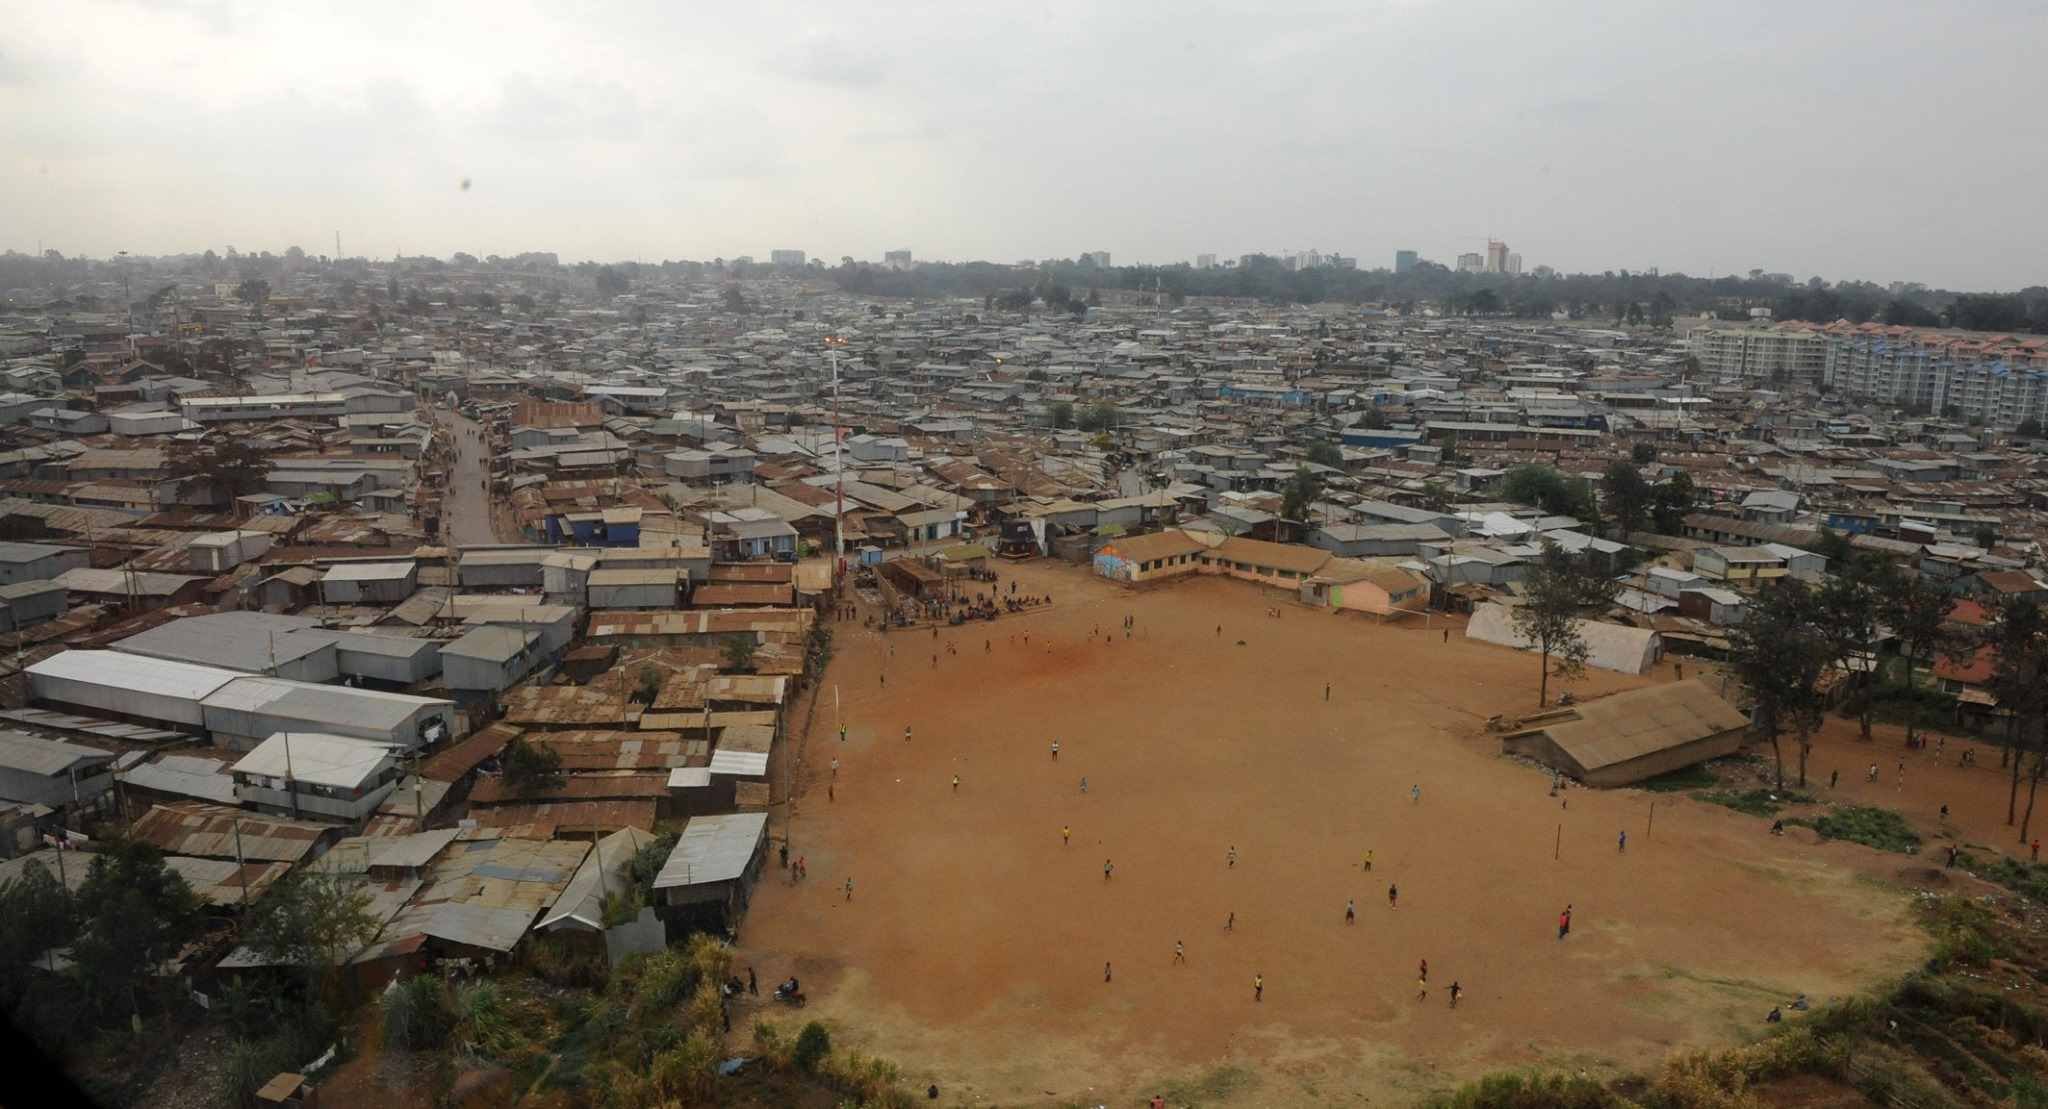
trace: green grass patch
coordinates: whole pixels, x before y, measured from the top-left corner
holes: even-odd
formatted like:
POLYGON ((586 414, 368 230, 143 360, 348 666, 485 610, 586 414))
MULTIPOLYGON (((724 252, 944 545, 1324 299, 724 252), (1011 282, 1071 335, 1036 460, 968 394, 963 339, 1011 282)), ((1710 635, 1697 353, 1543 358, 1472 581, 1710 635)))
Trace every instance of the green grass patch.
POLYGON ((1684 792, 1694 790, 1707 790, 1719 785, 1720 775, 1702 766, 1694 766, 1659 775, 1638 783, 1636 788, 1654 792, 1684 792))
POLYGON ((1979 877, 2005 887, 2038 902, 2048 902, 2048 864, 2030 863, 2008 856, 1978 856, 1966 853, 1959 860, 1961 864, 1979 877))
POLYGON ((1594 1080, 1555 1072, 1532 1071, 1527 1073, 1508 1073, 1489 1075, 1461 1086, 1451 1093, 1421 1103, 1429 1109, 1598 1109, 1619 1104, 1618 1099, 1594 1080))
POLYGON ((1245 1067, 1225 1064, 1213 1068, 1194 1080, 1169 1082, 1158 1091, 1172 1105, 1200 1106, 1227 1103, 1237 1095, 1250 1089, 1254 1081, 1253 1073, 1245 1067))
POLYGON ((1795 792, 1764 789, 1741 791, 1710 791, 1693 794, 1696 799, 1724 806, 1749 815, 1760 817, 1774 817, 1785 805, 1809 804, 1815 802, 1813 797, 1795 792))
POLYGON ((1860 843, 1883 850, 1904 854, 1914 854, 1922 840, 1900 815, 1890 810, 1868 806, 1840 807, 1822 815, 1810 824, 1823 837, 1860 843))

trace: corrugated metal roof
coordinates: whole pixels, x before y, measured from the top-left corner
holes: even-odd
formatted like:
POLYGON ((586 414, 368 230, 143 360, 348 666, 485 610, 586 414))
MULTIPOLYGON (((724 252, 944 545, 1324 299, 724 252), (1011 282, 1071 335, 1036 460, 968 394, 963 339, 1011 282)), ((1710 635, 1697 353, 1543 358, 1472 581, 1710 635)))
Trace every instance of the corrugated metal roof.
POLYGON ((441 751, 429 759, 420 769, 422 776, 442 782, 455 782, 472 771, 485 760, 502 752, 511 741, 522 733, 522 729, 508 724, 496 723, 441 751))
POLYGON ((323 685, 265 677, 241 677, 202 699, 204 708, 253 713, 303 720, 314 723, 343 724, 382 729, 396 728, 424 706, 452 706, 453 702, 359 688, 323 685))
POLYGON ((1546 726, 1541 729, 1556 745, 1589 772, 1683 744, 1747 727, 1750 722, 1737 707, 1718 696, 1706 683, 1691 680, 1620 693, 1574 706, 1578 719, 1546 726))
POLYGON ((49 777, 63 776, 77 765, 95 760, 110 760, 114 757, 112 752, 11 732, 0 732, 0 768, 49 777))
POLYGON ((518 657, 539 639, 538 633, 519 628, 496 625, 487 625, 473 628, 457 639, 441 646, 441 654, 445 657, 472 659, 493 663, 502 663, 518 657))
POLYGON ((254 612, 232 612, 181 618, 116 642, 114 648, 125 653, 217 666, 249 673, 262 673, 324 650, 332 643, 332 634, 322 631, 314 620, 254 612))
POLYGON ((325 581, 374 581, 401 580, 413 573, 417 564, 413 560, 404 561, 351 563, 339 563, 328 568, 324 576, 325 581))
POLYGON ((594 833, 607 833, 624 828, 653 828, 656 818, 656 803, 652 801, 602 801, 548 802, 473 809, 469 817, 478 827, 501 829, 507 835, 536 839, 574 836, 584 840, 594 833))
POLYGON ((635 827, 627 827, 604 836, 586 858, 554 905, 539 921, 537 928, 548 929, 558 925, 578 925, 595 931, 602 928, 602 899, 606 892, 627 889, 630 885, 629 870, 634 854, 656 838, 651 832, 635 827))
POLYGON ((711 780, 711 771, 708 767, 679 767, 671 770, 667 784, 671 790, 709 787, 711 780))
POLYGON ((265 890, 289 872, 290 864, 286 862, 256 862, 241 864, 229 859, 212 859, 172 855, 164 858, 166 866, 182 876, 201 900, 214 906, 234 906, 260 898, 265 890))
POLYGON ((654 883, 656 890, 732 880, 742 876, 764 839, 768 816, 764 813, 742 813, 716 816, 698 816, 690 820, 654 883))
POLYGON ((335 826, 256 815, 233 808, 193 801, 167 803, 154 806, 130 828, 133 834, 168 853, 230 859, 240 857, 246 860, 297 861, 310 853, 320 839, 335 832, 335 826))
POLYGON ((153 763, 137 765, 120 772, 119 778, 131 787, 162 793, 182 795, 233 806, 239 802, 234 791, 234 782, 226 764, 216 760, 185 756, 167 755, 153 763))
POLYGON ((243 675, 231 670, 104 650, 69 650, 32 665, 27 670, 31 675, 132 690, 143 694, 198 701, 243 675))
POLYGON ((541 911, 551 905, 590 851, 588 843, 501 838, 489 831, 465 833, 434 861, 424 885, 394 918, 364 958, 374 958, 416 945, 416 937, 428 936, 448 942, 499 951, 511 950, 541 911))
POLYGON ((239 774, 270 777, 346 789, 361 788, 394 760, 392 745, 364 739, 314 732, 279 732, 267 738, 232 767, 239 774))
POLYGON ((720 749, 713 751, 708 769, 712 774, 742 777, 762 777, 768 772, 768 754, 764 752, 751 752, 720 749))

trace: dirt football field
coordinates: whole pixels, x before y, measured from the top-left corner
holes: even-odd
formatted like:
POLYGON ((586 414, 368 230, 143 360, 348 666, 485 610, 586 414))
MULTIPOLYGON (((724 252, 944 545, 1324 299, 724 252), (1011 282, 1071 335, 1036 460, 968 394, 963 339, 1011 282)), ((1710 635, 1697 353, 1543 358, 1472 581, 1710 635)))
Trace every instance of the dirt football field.
MULTIPOLYGON (((1501 754, 1484 721, 1535 709, 1536 657, 1464 639, 1462 620, 1386 624, 1313 610, 1252 584, 1201 578, 1133 591, 1055 563, 999 568, 1052 605, 990 623, 879 634, 856 620, 836 624, 836 653, 801 745, 794 816, 770 822, 809 871, 801 885, 772 861, 741 930, 737 961, 767 984, 796 973, 837 1044, 891 1057, 918 1089, 935 1082, 945 1105, 1137 1104, 1159 1092, 1175 1104, 1270 1106, 1404 1104, 1488 1070, 1545 1063, 1602 1074, 1651 1064, 1674 1047, 1726 1044, 1762 1034, 1765 1011, 1804 992, 1819 1005, 1903 973, 1926 949, 1908 898, 1866 876, 1900 862, 1855 845, 1767 835, 1765 822, 1679 795, 1573 789, 1555 798, 1543 773, 1501 754), (1570 905, 1571 935, 1559 939, 1558 916, 1570 905)), ((1570 688, 1589 697, 1673 678, 1668 665, 1643 678, 1593 671, 1570 688)), ((754 1015, 795 1016, 763 998, 735 1016, 736 1035, 754 1015)), ((1864 752, 1830 754, 1861 787, 1864 752)), ((1903 807, 1889 780, 1874 802, 1903 807)))

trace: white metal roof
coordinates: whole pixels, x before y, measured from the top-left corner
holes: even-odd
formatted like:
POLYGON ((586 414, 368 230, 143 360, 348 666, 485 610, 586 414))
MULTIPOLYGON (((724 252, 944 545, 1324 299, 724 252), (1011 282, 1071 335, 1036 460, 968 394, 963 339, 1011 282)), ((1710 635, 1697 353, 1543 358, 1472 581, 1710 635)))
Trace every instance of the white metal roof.
POLYGON ((374 778, 392 759, 392 746, 364 739, 313 732, 279 732, 262 742, 232 768, 238 774, 279 778, 346 789, 358 788, 374 778))
POLYGON ((62 775, 79 763, 99 759, 112 759, 112 752, 11 732, 0 732, 0 768, 51 777, 62 775))
POLYGON ((711 772, 708 767, 675 767, 670 770, 668 784, 670 789, 704 788, 709 786, 711 781, 711 772))
POLYGON ((32 665, 27 670, 32 676, 125 688, 139 693, 198 701, 243 675, 225 669, 104 650, 69 650, 32 665))
POLYGON ((168 755, 156 761, 130 767, 120 772, 119 777, 131 786, 156 792, 196 797, 228 805, 238 804, 232 777, 227 771, 228 765, 219 761, 188 756, 168 755))
POLYGON ((285 716, 301 719, 382 728, 398 726, 423 706, 453 705, 448 701, 366 689, 324 685, 265 677, 239 677, 202 699, 203 708, 285 716))
POLYGON ((712 754, 709 767, 709 773, 745 777, 761 777, 766 775, 768 768, 768 753, 719 749, 712 754))
POLYGON ((329 568, 324 575, 325 581, 377 581, 403 579, 415 570, 415 562, 408 560, 389 562, 347 563, 337 564, 329 568))
POLYGON ((458 639, 441 646, 442 657, 465 658, 497 663, 514 659, 539 639, 538 633, 519 628, 496 625, 474 627, 458 639))
POLYGON ((764 834, 768 817, 767 813, 741 813, 724 815, 692 817, 654 883, 654 888, 661 889, 732 880, 743 874, 764 834))

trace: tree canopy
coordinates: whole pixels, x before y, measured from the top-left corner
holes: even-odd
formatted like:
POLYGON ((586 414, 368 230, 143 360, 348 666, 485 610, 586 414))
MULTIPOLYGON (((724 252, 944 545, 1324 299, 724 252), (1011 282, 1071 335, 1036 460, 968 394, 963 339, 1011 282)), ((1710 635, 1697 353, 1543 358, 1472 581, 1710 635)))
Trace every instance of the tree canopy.
POLYGON ((244 439, 222 438, 200 443, 177 443, 168 449, 168 476, 176 482, 181 497, 209 494, 214 503, 232 502, 234 498, 262 489, 272 467, 264 449, 244 439))
POLYGON ((1581 477, 1569 475, 1554 467, 1535 464, 1524 464, 1511 469, 1500 482, 1499 495, 1509 500, 1538 507, 1548 514, 1571 516, 1589 521, 1597 518, 1595 491, 1592 483, 1581 477))
POLYGON ((1516 632, 1534 645, 1540 657, 1539 706, 1548 704, 1548 681, 1554 676, 1568 680, 1580 676, 1591 651, 1578 626, 1584 608, 1611 599, 1614 588, 1583 558, 1546 539, 1540 556, 1523 581, 1523 602, 1514 608, 1511 619, 1516 632))
POLYGON ((1787 580, 1764 592, 1750 608, 1743 621, 1730 629, 1730 667, 1748 691, 1753 707, 1751 716, 1753 727, 1770 741, 1775 764, 1777 788, 1785 788, 1785 774, 1781 741, 1788 727, 1797 733, 1799 741, 1798 785, 1803 786, 1811 732, 1819 724, 1825 701, 1819 683, 1834 654, 1816 620, 1816 605, 1809 589, 1798 580, 1787 580))
POLYGON ((73 970, 90 1005, 104 1017, 120 1012, 139 1012, 139 996, 154 980, 158 969, 202 932, 200 901, 183 878, 164 863, 162 852, 148 842, 117 835, 102 842, 75 897, 81 928, 73 945, 73 970))

